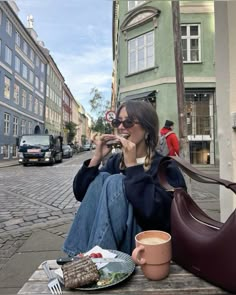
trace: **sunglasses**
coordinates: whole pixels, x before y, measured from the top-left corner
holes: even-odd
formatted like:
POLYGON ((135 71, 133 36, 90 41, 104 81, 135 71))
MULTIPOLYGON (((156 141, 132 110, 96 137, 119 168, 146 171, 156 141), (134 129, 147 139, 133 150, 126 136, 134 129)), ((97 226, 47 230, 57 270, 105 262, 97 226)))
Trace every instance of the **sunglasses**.
POLYGON ((113 119, 111 123, 114 128, 118 128, 122 122, 122 125, 123 123, 124 128, 130 128, 134 126, 134 125, 139 123, 139 122, 131 120, 131 119, 128 118, 126 119, 123 121, 122 121, 118 119, 113 119))

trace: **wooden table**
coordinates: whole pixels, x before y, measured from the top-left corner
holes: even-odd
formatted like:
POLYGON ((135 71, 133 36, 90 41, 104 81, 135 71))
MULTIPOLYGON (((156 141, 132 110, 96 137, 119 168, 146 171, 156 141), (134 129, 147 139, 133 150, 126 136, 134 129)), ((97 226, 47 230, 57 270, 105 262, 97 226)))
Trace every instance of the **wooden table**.
MULTIPOLYGON (((166 279, 159 281, 151 281, 145 278, 142 273, 140 267, 136 267, 135 273, 126 280, 112 287, 101 289, 97 291, 89 291, 85 292, 80 290, 63 290, 63 295, 82 294, 98 294, 102 295, 123 294, 137 295, 154 294, 166 294, 170 295, 181 294, 189 294, 193 295, 198 294, 204 295, 205 294, 231 294, 206 282, 195 276, 173 263, 171 264, 170 275, 166 279)), ((51 294, 47 286, 47 278, 40 264, 38 268, 24 285, 18 293, 20 295, 36 295, 51 294)), ((54 269, 59 268, 55 260, 49 260, 48 262, 51 268, 54 269)))

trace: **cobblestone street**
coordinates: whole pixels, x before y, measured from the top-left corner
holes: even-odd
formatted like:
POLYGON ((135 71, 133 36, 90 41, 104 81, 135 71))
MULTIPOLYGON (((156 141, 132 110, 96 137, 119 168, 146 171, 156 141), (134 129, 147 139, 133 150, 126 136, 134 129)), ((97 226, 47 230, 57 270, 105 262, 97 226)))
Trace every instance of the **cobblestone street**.
POLYGON ((75 156, 69 160, 64 160, 62 164, 58 164, 53 166, 33 166, 25 167, 18 165, 19 166, 6 167, 0 170, 0 198, 1 202, 0 215, 0 270, 7 262, 18 250, 31 235, 35 231, 41 229, 45 229, 49 232, 56 234, 64 238, 65 233, 56 229, 61 225, 70 224, 74 214, 80 204, 74 198, 72 190, 72 184, 73 178, 84 158, 85 154, 75 156))

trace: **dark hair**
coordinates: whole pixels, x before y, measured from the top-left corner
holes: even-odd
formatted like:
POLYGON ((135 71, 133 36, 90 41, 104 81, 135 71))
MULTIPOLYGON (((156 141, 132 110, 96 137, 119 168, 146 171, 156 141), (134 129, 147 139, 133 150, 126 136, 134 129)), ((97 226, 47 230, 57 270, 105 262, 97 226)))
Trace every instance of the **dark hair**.
POLYGON ((119 117, 119 112, 120 114, 121 109, 125 107, 129 118, 133 120, 137 120, 147 133, 146 144, 150 149, 151 151, 155 150, 158 142, 159 126, 159 122, 158 117, 156 111, 150 102, 134 100, 128 100, 120 105, 117 111, 116 116, 117 117, 119 117))

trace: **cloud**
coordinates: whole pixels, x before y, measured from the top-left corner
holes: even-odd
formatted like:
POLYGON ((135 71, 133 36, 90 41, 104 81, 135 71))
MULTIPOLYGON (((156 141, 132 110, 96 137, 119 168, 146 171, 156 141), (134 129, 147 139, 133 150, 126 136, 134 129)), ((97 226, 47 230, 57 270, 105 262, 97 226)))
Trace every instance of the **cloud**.
POLYGON ((112 49, 109 47, 96 47, 88 46, 87 50, 77 55, 77 54, 70 55, 59 52, 51 52, 52 56, 57 64, 59 69, 63 75, 66 83, 70 89, 75 98, 79 100, 82 104, 83 102, 87 112, 89 108, 88 102, 90 98, 90 92, 93 87, 96 87, 103 94, 105 99, 110 99, 111 93, 112 65, 112 49))

